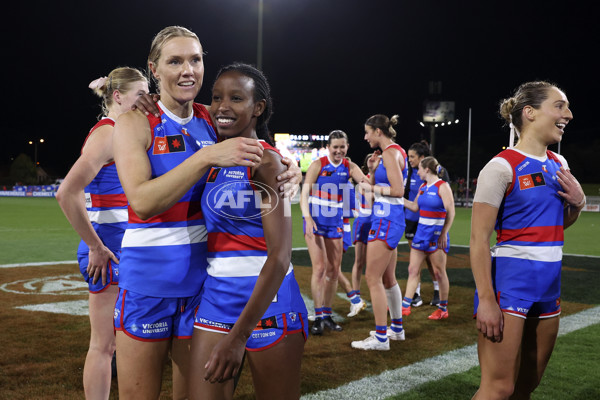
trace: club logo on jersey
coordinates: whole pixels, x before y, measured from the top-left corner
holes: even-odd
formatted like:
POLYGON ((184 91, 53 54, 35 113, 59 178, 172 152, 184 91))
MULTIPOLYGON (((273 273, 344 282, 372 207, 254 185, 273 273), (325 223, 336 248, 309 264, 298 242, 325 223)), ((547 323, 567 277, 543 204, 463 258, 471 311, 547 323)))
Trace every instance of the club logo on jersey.
POLYGON ((183 139, 183 135, 179 134, 180 135, 174 135, 162 137, 155 137, 153 149, 153 154, 157 155, 160 154, 167 154, 179 152, 185 152, 186 148, 185 143, 183 139))
POLYGON ((182 127, 181 132, 186 136, 190 136, 190 135, 185 127, 182 127))
POLYGON ((337 233, 343 233, 343 229, 339 227, 337 227, 337 233))
POLYGON ((210 171, 207 179, 207 183, 211 183, 215 182, 216 179, 221 170, 221 168, 217 167, 212 167, 210 171))
POLYGON ((546 173, 548 173, 548 171, 546 167, 546 165, 542 165, 542 170, 546 173))
POLYGON ((324 177, 328 177, 332 176, 333 172, 334 171, 331 171, 323 170, 320 175, 324 177))
POLYGON ((546 184, 542 172, 532 174, 524 175, 518 177, 520 190, 530 189, 539 186, 545 186, 546 184))

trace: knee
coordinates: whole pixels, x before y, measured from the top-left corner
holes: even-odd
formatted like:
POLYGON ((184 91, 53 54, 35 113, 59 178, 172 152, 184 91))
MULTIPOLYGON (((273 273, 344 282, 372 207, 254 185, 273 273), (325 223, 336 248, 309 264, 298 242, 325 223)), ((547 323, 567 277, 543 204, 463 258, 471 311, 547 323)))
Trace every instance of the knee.
POLYGON ((378 275, 371 273, 370 274, 368 269, 367 272, 365 275, 366 280, 369 287, 370 287, 376 284, 380 284, 381 282, 381 277, 378 275))
POLYGON ((318 264, 313 264, 312 269, 312 275, 317 278, 321 279, 324 277, 325 273, 325 269, 324 265, 318 264))
POLYGON ((420 270, 420 266, 416 266, 413 264, 409 264, 408 270, 409 276, 409 277, 413 278, 418 277, 420 270))
POLYGON ((339 268, 335 268, 327 271, 326 276, 326 280, 329 281, 333 281, 338 279, 339 275, 339 268))
POLYGON ((490 383, 489 385, 482 385, 478 392, 479 398, 493 400, 508 400, 513 394, 515 388, 513 382, 500 381, 490 383))
POLYGON ((530 399, 531 393, 536 389, 540 382, 540 379, 535 378, 526 382, 518 381, 514 388, 511 399, 517 400, 522 399, 530 399))

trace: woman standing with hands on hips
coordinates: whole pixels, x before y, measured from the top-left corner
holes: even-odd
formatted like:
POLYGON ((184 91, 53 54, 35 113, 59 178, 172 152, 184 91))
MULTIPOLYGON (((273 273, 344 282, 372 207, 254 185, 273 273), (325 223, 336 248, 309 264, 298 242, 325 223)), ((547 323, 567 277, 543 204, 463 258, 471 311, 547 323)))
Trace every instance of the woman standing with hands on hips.
POLYGON ((552 352, 559 328, 560 301, 560 279, 564 230, 576 221, 585 203, 585 196, 578 182, 569 170, 566 160, 561 156, 548 150, 548 146, 561 141, 567 125, 573 117, 566 94, 555 85, 542 81, 523 83, 511 98, 503 100, 500 107, 500 114, 511 127, 511 138, 508 149, 498 154, 480 172, 473 205, 470 247, 472 269, 476 285, 475 310, 479 334, 478 351, 481 373, 480 387, 473 399, 528 398, 540 382, 552 352), (495 228, 498 242, 490 251, 488 242, 495 228), (514 133, 520 134, 517 144, 512 148, 514 133))
POLYGON ((366 278, 370 293, 375 321, 375 331, 371 331, 371 335, 364 340, 351 342, 351 347, 364 350, 390 350, 388 337, 393 340, 404 340, 405 334, 402 323, 402 293, 395 276, 397 256, 397 246, 403 235, 405 225, 404 208, 404 184, 407 174, 406 154, 403 148, 394 142, 396 133, 393 127, 398 121, 398 116, 389 117, 379 114, 371 117, 365 122, 365 139, 373 149, 382 149, 375 151, 370 161, 369 170, 374 170, 369 182, 361 181, 358 185, 366 191, 374 194, 375 198, 372 211, 372 222, 368 237, 366 278), (388 306, 391 318, 391 327, 387 327, 388 306), (377 161, 380 154, 382 161, 377 161))
POLYGON ((434 157, 428 156, 419 162, 417 173, 424 182, 421 186, 414 201, 405 200, 405 208, 419 213, 418 226, 411 244, 408 281, 403 302, 403 315, 409 315, 414 292, 419 282, 420 268, 425 258, 429 257, 434 271, 435 279, 440 284, 440 300, 437 310, 427 318, 434 320, 448 319, 449 280, 446 271, 446 260, 450 245, 449 232, 453 222, 455 214, 453 193, 448 183, 442 180, 438 175, 441 171, 440 165, 434 157))
POLYGON ((112 143, 115 120, 123 113, 128 111, 139 96, 148 93, 148 81, 138 69, 123 67, 114 69, 108 76, 96 79, 89 86, 102 100, 102 118, 90 131, 83 145, 80 156, 67 175, 55 196, 66 217, 81 238, 77 253, 80 270, 89 287, 89 314, 91 331, 89 348, 86 358, 83 375, 84 392, 87 399, 107 399, 110 393, 111 381, 111 362, 115 348, 113 324, 114 305, 118 294, 119 272, 118 266, 121 249, 121 243, 127 221, 127 201, 118 177, 114 160, 112 143))
POLYGON ((186 28, 171 26, 162 30, 154 37, 148 59, 149 74, 157 83, 161 98, 158 114, 136 111, 123 114, 115 124, 114 151, 118 173, 129 203, 129 219, 122 246, 120 291, 115 310, 116 343, 120 398, 157 398, 160 392, 164 360, 170 350, 173 363, 173 398, 186 398, 187 378, 189 374, 189 351, 193 329, 194 312, 200 301, 200 290, 207 275, 206 229, 201 208, 201 197, 206 181, 205 173, 214 165, 225 167, 235 165, 253 167, 260 163, 263 150, 257 139, 236 138, 216 144, 217 137, 207 107, 193 102, 202 85, 204 72, 203 51, 198 37, 186 28))

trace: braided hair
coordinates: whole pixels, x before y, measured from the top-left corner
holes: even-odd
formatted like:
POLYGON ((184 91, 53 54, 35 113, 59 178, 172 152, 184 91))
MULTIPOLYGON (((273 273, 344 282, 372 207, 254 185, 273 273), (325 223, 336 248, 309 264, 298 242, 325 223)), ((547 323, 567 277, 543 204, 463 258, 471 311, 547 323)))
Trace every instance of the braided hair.
POLYGON ((256 133, 258 138, 263 140, 273 146, 276 146, 268 128, 268 123, 273 113, 273 103, 270 92, 270 87, 264 73, 251 65, 239 62, 234 63, 223 67, 218 72, 215 81, 224 73, 233 71, 241 74, 253 80, 254 83, 253 98, 255 102, 265 101, 265 107, 264 111, 257 119, 256 133))

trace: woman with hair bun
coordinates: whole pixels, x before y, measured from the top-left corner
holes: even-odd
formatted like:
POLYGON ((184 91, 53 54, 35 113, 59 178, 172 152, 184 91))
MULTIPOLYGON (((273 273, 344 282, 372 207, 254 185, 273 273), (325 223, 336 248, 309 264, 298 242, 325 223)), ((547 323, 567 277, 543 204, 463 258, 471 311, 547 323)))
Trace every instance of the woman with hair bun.
MULTIPOLYGON (((417 172, 420 162, 426 157, 431 156, 429 142, 422 140, 419 142, 413 143, 407 152, 409 165, 408 174, 405 185, 405 192, 404 196, 406 200, 414 201, 424 181, 419 176, 417 172)), ((417 230, 419 219, 419 213, 406 208, 405 212, 406 226, 404 235, 410 246, 417 230)), ((403 315, 410 315, 410 306, 420 307, 424 302, 421 297, 421 273, 419 269, 419 280, 411 302, 407 303, 403 300, 403 315)), ((434 291, 430 305, 437 306, 440 300, 439 295, 439 284, 435 277, 435 274, 429 257, 425 258, 429 273, 432 279, 433 287, 434 291)), ((449 176, 446 168, 440 167, 442 171, 440 178, 449 183, 449 176)))
POLYGON ((522 83, 512 97, 501 102, 500 113, 512 131, 509 148, 496 155, 480 172, 472 210, 470 249, 471 266, 477 290, 474 305, 478 332, 478 352, 481 369, 481 383, 474 399, 528 398, 540 382, 552 352, 559 328, 560 300, 560 280, 564 231, 577 220, 586 199, 579 183, 571 173, 564 157, 548 150, 548 146, 560 142, 567 126, 573 117, 566 94, 555 85, 544 81, 522 83), (494 230, 497 234, 497 242, 490 252, 489 241, 494 230), (513 148, 514 134, 520 138, 513 148))
POLYGON ((102 117, 89 132, 82 147, 81 154, 60 186, 56 198, 66 217, 81 238, 77 254, 80 271, 89 286, 89 314, 91 331, 90 344, 84 367, 83 378, 85 396, 89 399, 107 399, 110 393, 111 381, 111 361, 116 347, 112 321, 118 292, 119 272, 118 266, 121 250, 121 243, 127 220, 127 201, 117 174, 113 153, 112 142, 115 120, 123 113, 129 111, 138 97, 148 92, 148 81, 138 69, 122 67, 112 70, 108 76, 96 79, 88 85, 102 101, 102 117))
POLYGON ((403 148, 394 142, 396 133, 393 127, 398 121, 397 114, 391 118, 377 113, 365 121, 365 139, 373 149, 377 149, 369 161, 370 181, 363 181, 358 184, 361 188, 375 197, 372 210, 372 220, 368 238, 366 279, 369 288, 375 321, 375 331, 371 331, 371 335, 364 340, 351 342, 351 347, 364 350, 390 350, 388 337, 393 340, 404 340, 405 334, 402 323, 402 294, 395 276, 395 270, 397 258, 397 246, 403 235, 405 226, 404 207, 404 185, 407 175, 407 156, 403 148), (387 318, 388 306, 391 318, 391 326, 387 328, 387 318))
POLYGON ((454 201, 452 191, 448 183, 442 180, 439 175, 443 171, 440 165, 434 157, 429 156, 424 158, 418 165, 418 174, 423 182, 414 201, 405 200, 405 209, 419 213, 418 227, 411 244, 408 281, 403 304, 403 315, 410 315, 410 304, 419 281, 420 267, 425 258, 430 259, 435 275, 435 280, 439 282, 440 292, 440 299, 437 310, 427 318, 434 320, 448 319, 449 280, 446 272, 446 256, 450 248, 449 232, 455 216, 454 201))

